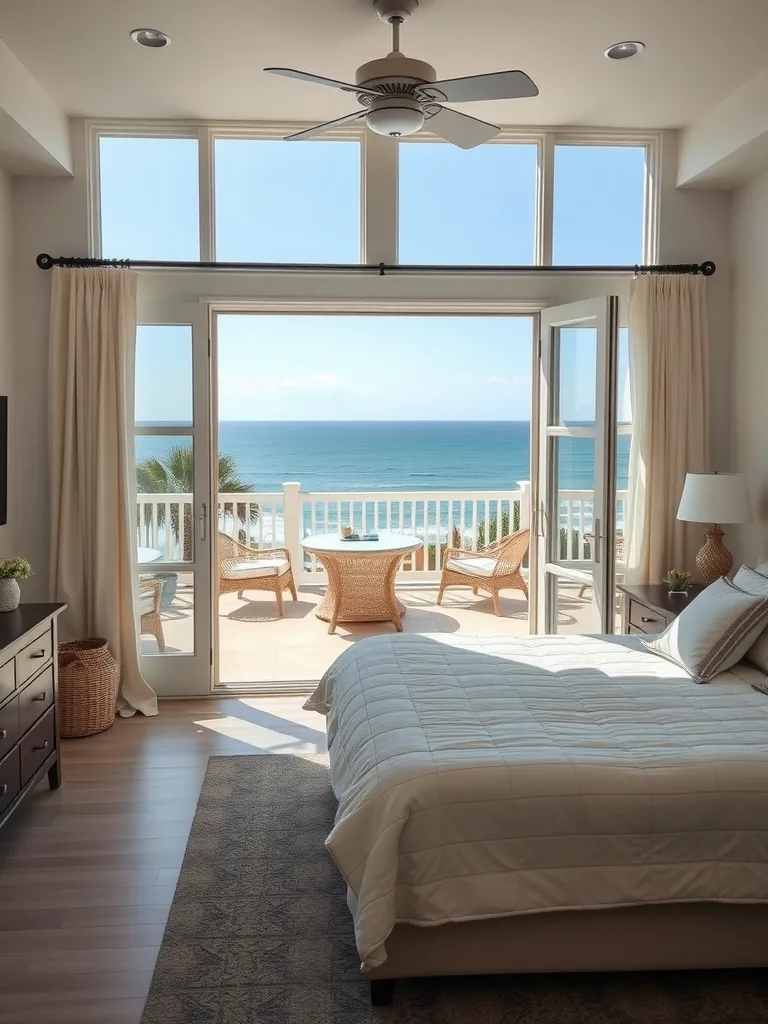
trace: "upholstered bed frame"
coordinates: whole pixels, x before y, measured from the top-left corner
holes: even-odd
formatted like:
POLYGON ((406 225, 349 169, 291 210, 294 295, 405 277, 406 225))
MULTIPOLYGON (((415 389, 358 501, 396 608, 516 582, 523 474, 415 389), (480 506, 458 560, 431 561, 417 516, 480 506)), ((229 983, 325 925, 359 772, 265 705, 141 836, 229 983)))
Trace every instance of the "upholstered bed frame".
POLYGON ((387 961, 370 971, 371 999, 375 1006, 391 1003, 396 978, 444 975, 516 973, 706 969, 768 966, 768 904, 683 903, 588 911, 556 911, 430 927, 397 925, 386 942, 387 961))

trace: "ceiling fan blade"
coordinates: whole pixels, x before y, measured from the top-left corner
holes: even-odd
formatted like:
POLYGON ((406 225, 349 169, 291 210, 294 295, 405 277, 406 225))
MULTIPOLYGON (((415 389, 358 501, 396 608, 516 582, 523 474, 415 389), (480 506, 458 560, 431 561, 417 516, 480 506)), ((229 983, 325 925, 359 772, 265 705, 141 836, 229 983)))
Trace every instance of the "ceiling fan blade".
POLYGON ((500 72, 439 81, 425 86, 423 91, 438 90, 437 100, 444 98, 448 102, 463 102, 532 97, 538 95, 538 88, 528 75, 518 69, 500 72))
POLYGON ((355 94, 365 94, 377 97, 381 97, 381 92, 368 88, 292 69, 271 67, 263 69, 265 72, 275 74, 308 82, 332 87, 355 94))
POLYGON ((360 109, 352 113, 339 118, 292 134, 284 138, 284 141, 293 141, 307 139, 319 135, 336 127, 353 121, 365 116, 368 110, 360 109))
POLYGON ((500 133, 500 128, 478 119, 446 107, 440 107, 439 111, 427 119, 425 126, 426 130, 463 149, 470 149, 488 141, 500 133))

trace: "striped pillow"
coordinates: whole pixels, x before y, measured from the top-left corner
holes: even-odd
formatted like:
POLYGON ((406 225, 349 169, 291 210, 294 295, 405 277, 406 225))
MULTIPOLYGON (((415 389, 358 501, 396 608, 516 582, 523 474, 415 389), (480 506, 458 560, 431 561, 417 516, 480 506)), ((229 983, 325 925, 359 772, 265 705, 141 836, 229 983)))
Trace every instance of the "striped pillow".
MULTIPOLYGON (((754 595, 763 597, 768 596, 768 563, 764 563, 755 570, 743 565, 734 577, 734 584, 746 592, 754 595)), ((768 674, 768 629, 764 629, 745 653, 744 658, 747 662, 764 673, 768 674)))
POLYGON ((768 595, 762 597, 746 593, 723 577, 708 587, 690 603, 659 637, 651 641, 643 641, 646 648, 686 669, 697 683, 707 682, 739 661, 768 623, 768 595))

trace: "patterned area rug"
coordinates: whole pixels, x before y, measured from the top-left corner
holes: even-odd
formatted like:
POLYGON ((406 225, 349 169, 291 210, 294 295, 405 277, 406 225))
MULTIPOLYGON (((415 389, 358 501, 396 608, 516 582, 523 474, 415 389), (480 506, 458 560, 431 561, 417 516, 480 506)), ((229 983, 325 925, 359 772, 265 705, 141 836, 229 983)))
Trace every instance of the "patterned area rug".
POLYGON ((391 1007, 371 1008, 367 983, 361 975, 343 883, 322 842, 333 824, 334 805, 324 756, 255 755, 210 758, 142 1024, 760 1024, 768 1021, 768 971, 743 971, 606 975, 520 976, 400 981, 391 1007))

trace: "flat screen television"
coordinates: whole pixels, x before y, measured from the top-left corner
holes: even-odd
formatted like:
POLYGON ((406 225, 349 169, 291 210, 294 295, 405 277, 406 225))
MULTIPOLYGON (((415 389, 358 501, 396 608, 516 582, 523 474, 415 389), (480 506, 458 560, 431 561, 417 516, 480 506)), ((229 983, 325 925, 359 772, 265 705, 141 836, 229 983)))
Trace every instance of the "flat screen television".
POLYGON ((8 462, 8 396, 0 396, 0 525, 7 524, 8 462))

